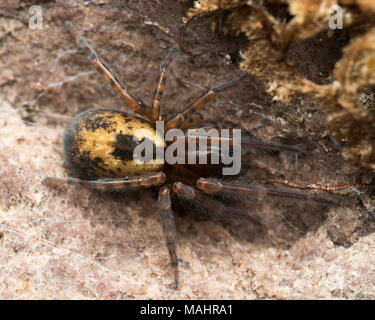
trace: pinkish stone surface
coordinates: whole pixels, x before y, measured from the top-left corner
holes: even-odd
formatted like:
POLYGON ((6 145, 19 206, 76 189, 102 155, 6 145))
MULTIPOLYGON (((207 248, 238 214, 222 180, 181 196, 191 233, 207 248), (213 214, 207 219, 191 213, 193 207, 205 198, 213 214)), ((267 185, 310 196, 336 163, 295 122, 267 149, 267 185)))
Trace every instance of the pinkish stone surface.
MULTIPOLYGON (((243 205, 264 222, 262 227, 236 220, 224 223, 178 215, 176 219, 180 265, 180 290, 170 289, 173 278, 158 219, 155 194, 149 190, 132 194, 103 194, 80 187, 52 188, 41 184, 43 176, 66 177, 61 142, 66 122, 79 111, 98 106, 126 108, 99 74, 89 73, 92 69, 86 58, 76 47, 62 24, 67 19, 71 19, 119 74, 131 91, 149 101, 160 62, 171 45, 179 22, 190 3, 173 5, 174 1, 165 1, 162 8, 157 2, 136 1, 124 10, 117 6, 71 6, 65 11, 58 1, 56 5, 44 4, 44 31, 31 30, 21 21, 0 14, 0 156, 0 299, 318 299, 375 299, 375 226, 369 194, 348 192, 337 195, 319 192, 320 196, 332 198, 341 202, 337 207, 324 208, 304 203, 245 200, 243 205), (33 107, 36 111, 22 109, 22 102, 34 100, 45 88, 49 88, 33 107), (66 80, 64 85, 49 85, 66 80)), ((301 156, 296 167, 295 156, 284 152, 275 155, 255 154, 244 164, 250 168, 245 179, 252 180, 282 175, 291 180, 327 183, 348 183, 357 177, 352 167, 345 163, 328 138, 323 113, 319 108, 319 102, 298 96, 291 106, 277 104, 268 96, 249 85, 220 97, 207 106, 203 114, 211 119, 229 120, 264 139, 300 145, 309 150, 308 156, 301 156), (254 109, 252 102, 262 107, 254 109)), ((191 97, 201 94, 202 89, 235 77, 237 68, 224 57, 242 48, 246 40, 210 34, 208 19, 197 19, 185 33, 182 52, 173 68, 165 93, 165 113, 169 114, 187 104, 191 97)), ((4 9, 26 18, 28 6, 16 1, 4 9)))

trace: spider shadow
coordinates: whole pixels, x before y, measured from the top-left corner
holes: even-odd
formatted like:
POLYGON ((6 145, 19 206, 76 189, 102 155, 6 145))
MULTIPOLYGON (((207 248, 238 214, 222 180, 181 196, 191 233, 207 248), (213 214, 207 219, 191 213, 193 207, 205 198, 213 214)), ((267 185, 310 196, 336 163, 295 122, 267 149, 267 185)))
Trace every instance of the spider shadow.
MULTIPOLYGON (((193 205, 189 205, 178 202, 174 204, 174 209, 180 217, 179 222, 191 225, 197 223, 210 221, 215 224, 221 225, 231 236, 235 241, 242 242, 246 242, 273 247, 281 247, 287 249, 295 242, 309 233, 314 233, 323 225, 328 216, 328 212, 332 206, 298 201, 292 201, 250 197, 234 201, 223 200, 223 205, 228 207, 228 216, 224 218, 213 217, 209 212, 206 212, 193 205), (248 213, 248 217, 230 216, 230 208, 235 208, 248 213)), ((209 230, 202 230, 202 232, 209 232, 209 230)), ((210 223, 207 228, 211 227, 210 223)))

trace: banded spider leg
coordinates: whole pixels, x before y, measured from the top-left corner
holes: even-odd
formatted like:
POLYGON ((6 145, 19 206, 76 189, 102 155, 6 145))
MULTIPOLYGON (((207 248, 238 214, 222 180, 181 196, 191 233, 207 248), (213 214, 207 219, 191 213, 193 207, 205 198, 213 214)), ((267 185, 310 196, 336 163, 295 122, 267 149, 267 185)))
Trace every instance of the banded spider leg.
POLYGON ((335 203, 333 201, 308 194, 304 194, 288 192, 263 188, 257 186, 253 186, 244 184, 239 184, 222 182, 211 179, 199 178, 196 184, 197 188, 208 194, 220 194, 251 195, 259 197, 275 197, 287 199, 296 200, 309 201, 327 205, 334 205, 335 203))
POLYGON ((133 190, 140 187, 148 187, 155 186, 163 184, 166 180, 166 175, 162 172, 155 172, 137 176, 132 176, 121 178, 105 178, 93 180, 88 180, 69 177, 65 178, 49 177, 45 177, 43 181, 44 183, 49 184, 60 186, 71 185, 82 185, 89 188, 101 191, 126 191, 133 190))
POLYGON ((161 188, 159 192, 158 205, 160 217, 160 221, 162 226, 165 242, 170 258, 171 264, 173 269, 175 281, 175 288, 177 289, 179 284, 178 275, 178 259, 176 251, 175 243, 176 239, 176 233, 174 219, 174 214, 171 207, 170 187, 166 186, 161 188))
POLYGON ((142 116, 149 117, 149 107, 145 105, 140 101, 139 101, 132 96, 127 89, 122 86, 119 80, 111 70, 90 45, 84 37, 79 35, 79 34, 73 25, 70 21, 66 21, 65 24, 68 29, 75 39, 78 44, 84 51, 93 65, 111 85, 123 100, 133 111, 142 116))

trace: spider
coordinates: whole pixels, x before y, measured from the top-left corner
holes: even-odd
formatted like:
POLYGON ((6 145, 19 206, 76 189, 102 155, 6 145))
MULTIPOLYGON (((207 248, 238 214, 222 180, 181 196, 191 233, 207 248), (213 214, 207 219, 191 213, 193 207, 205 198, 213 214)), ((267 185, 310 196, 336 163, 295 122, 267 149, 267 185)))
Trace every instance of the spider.
MULTIPOLYGON (((130 191, 142 187, 158 187, 159 193, 157 203, 162 229, 174 276, 174 288, 179 287, 178 266, 179 261, 176 250, 176 232, 171 199, 177 198, 195 204, 219 217, 236 216, 249 217, 246 212, 233 208, 227 208, 220 200, 220 195, 238 196, 249 195, 260 197, 268 196, 309 201, 330 205, 331 201, 311 195, 273 190, 244 183, 228 183, 224 180, 214 179, 222 176, 217 169, 222 167, 222 163, 216 164, 169 164, 152 161, 148 163, 138 163, 133 157, 133 153, 138 144, 151 136, 154 149, 164 147, 169 144, 155 128, 156 121, 161 120, 160 105, 169 69, 173 60, 180 49, 183 27, 179 28, 175 44, 169 51, 162 63, 160 75, 156 84, 151 107, 133 97, 121 84, 110 68, 98 55, 84 37, 80 36, 71 22, 67 21, 65 25, 93 65, 111 85, 127 105, 135 114, 118 110, 104 109, 90 109, 75 116, 67 126, 63 141, 65 159, 69 168, 75 177, 60 178, 54 177, 45 177, 44 182, 60 185, 76 184, 102 191, 130 191)), ((236 87, 246 79, 247 74, 243 73, 239 78, 210 89, 181 112, 165 121, 165 131, 174 128, 179 128, 185 131, 191 128, 211 128, 219 124, 205 123, 197 111, 218 94, 236 87)), ((291 146, 243 138, 240 147, 248 147, 295 151, 300 150, 291 146)), ((216 150, 212 146, 207 151, 208 155, 216 150)), ((289 184, 284 181, 275 181, 280 183, 289 184)))

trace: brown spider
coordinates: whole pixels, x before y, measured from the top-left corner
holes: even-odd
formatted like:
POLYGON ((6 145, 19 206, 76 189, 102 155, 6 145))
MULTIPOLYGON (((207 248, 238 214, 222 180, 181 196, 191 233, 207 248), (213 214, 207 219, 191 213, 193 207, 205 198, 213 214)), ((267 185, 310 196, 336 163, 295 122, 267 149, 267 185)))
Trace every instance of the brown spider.
MULTIPOLYGON (((113 73, 84 38, 79 35, 69 20, 65 25, 88 56, 94 66, 114 88, 124 101, 138 116, 121 111, 106 109, 87 110, 74 117, 66 129, 64 139, 64 153, 69 168, 79 178, 62 178, 46 177, 44 181, 59 185, 76 184, 103 191, 130 191, 140 187, 159 187, 158 207, 164 236, 174 273, 174 286, 178 288, 178 260, 175 244, 176 239, 174 217, 171 201, 171 196, 177 195, 180 199, 193 203, 218 217, 233 216, 249 217, 245 211, 227 208, 217 197, 223 195, 235 196, 250 195, 261 197, 267 196, 308 201, 332 205, 331 201, 306 194, 277 191, 246 184, 227 183, 211 177, 222 177, 218 170, 223 167, 223 163, 215 164, 169 164, 152 162, 140 164, 133 158, 134 149, 148 137, 152 137, 152 145, 155 150, 172 143, 165 140, 155 128, 156 121, 161 120, 160 111, 160 103, 167 77, 167 72, 180 47, 182 35, 182 27, 179 30, 175 45, 168 53, 161 66, 161 72, 154 93, 151 107, 146 106, 143 102, 136 100, 121 84, 113 73), (140 128, 143 133, 138 133, 140 128)), ((195 112, 218 94, 224 91, 235 87, 247 77, 243 73, 239 78, 210 89, 181 112, 166 121, 165 131, 172 128, 181 128, 184 132, 188 129, 197 127, 208 129, 219 125, 205 122, 195 112)), ((274 150, 287 150, 296 152, 300 150, 290 146, 243 138, 240 147, 250 147, 274 150)), ((212 137, 209 141, 208 156, 215 152, 212 137)), ((288 181, 267 181, 288 184, 288 181)), ((234 146, 236 142, 232 139, 229 145, 234 146)))

